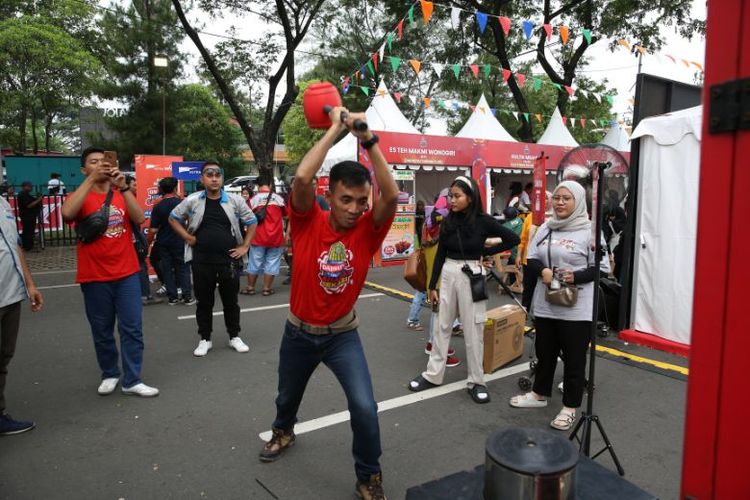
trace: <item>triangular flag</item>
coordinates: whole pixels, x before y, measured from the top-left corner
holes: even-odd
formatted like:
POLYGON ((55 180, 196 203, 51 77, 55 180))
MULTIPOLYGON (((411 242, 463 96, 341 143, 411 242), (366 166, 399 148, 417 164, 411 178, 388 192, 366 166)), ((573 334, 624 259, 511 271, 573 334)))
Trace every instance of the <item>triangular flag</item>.
POLYGON ((672 56, 668 54, 665 54, 666 57, 670 59, 673 63, 676 63, 676 59, 672 56))
POLYGON ((571 118, 571 127, 574 128, 575 128, 575 124, 576 118, 572 117, 571 118))
POLYGON ((403 39, 403 29, 404 19, 402 19, 398 24, 397 28, 398 32, 398 39, 401 40, 403 39))
POLYGON ((457 80, 459 77, 461 67, 459 64, 454 64, 452 69, 457 80))
POLYGON ((547 36, 547 37, 548 42, 551 38, 552 34, 552 25, 550 24, 544 24, 543 26, 547 36))
POLYGON ((508 80, 511 74, 511 71, 507 69, 503 68, 502 70, 503 74, 503 81, 507 83, 508 80))
POLYGON ((556 83, 552 83, 552 85, 556 87, 558 91, 562 91, 562 87, 561 85, 556 83))
POLYGON ((519 120, 519 117, 518 112, 513 112, 513 114, 516 120, 519 120))
POLYGON ((375 69, 376 70, 372 72, 375 73, 378 69, 378 55, 377 53, 373 53, 371 59, 375 69))
POLYGON ((357 71, 355 74, 355 79, 358 80, 359 80, 360 76, 360 71, 357 71))
POLYGON ((419 74, 421 67, 421 62, 417 60, 413 59, 412 58, 409 62, 413 68, 416 74, 419 74))
POLYGON ((603 119, 600 119, 599 122, 600 126, 603 127, 607 125, 607 121, 603 119))
POLYGON ((443 109, 447 109, 447 106, 444 100, 440 100, 439 102, 439 106, 443 108, 443 109))
POLYGON ((424 24, 428 23, 432 15, 433 11, 433 4, 431 1, 421 0, 420 1, 423 16, 424 24))
POLYGON ((381 47, 379 51, 379 60, 382 62, 384 60, 385 44, 385 42, 381 47))
POLYGON ((457 29, 460 25, 460 9, 456 7, 452 7, 451 12, 451 17, 452 25, 453 29, 457 29))
POLYGON ((646 48, 641 46, 637 46, 636 48, 641 55, 645 55, 647 54, 647 50, 646 48))
POLYGON ((588 29, 583 29, 582 32, 583 35, 588 44, 590 45, 592 40, 591 31, 588 29))
POLYGON ((607 95, 609 96, 606 96, 607 101, 608 101, 610 106, 612 106, 614 103, 614 98, 615 97, 607 95))
POLYGON ((534 25, 533 21, 529 20, 524 20, 523 23, 523 28, 526 38, 527 42, 530 39, 533 31, 534 25))
POLYGON ((401 101, 401 97, 402 97, 400 92, 395 92, 393 93, 395 100, 396 98, 397 103, 400 103, 401 101))
POLYGON ((534 80, 533 89, 536 91, 540 90, 542 84, 542 80, 538 78, 534 78, 534 80))
POLYGON ((431 99, 430 97, 423 97, 423 101, 426 109, 430 107, 431 99))
POLYGON ((479 77, 478 76, 478 72, 479 70, 478 65, 474 64, 470 65, 469 66, 475 78, 479 77))
POLYGON ((457 111, 459 109, 459 105, 457 101, 453 100, 452 103, 452 105, 453 109, 457 111))
POLYGON ((581 127, 584 128, 585 128, 586 119, 584 118, 580 118, 581 127))
POLYGON ((390 58, 391 67, 393 72, 397 71, 399 67, 401 62, 401 58, 393 56, 389 56, 390 58))
POLYGON ((560 25, 559 27, 558 25, 558 31, 563 44, 567 44, 569 39, 569 29, 568 27, 564 25, 560 25))
POLYGON ((410 25, 410 27, 413 27, 415 23, 414 20, 414 5, 412 5, 409 10, 408 13, 408 17, 410 25))
POLYGON ((524 74, 516 73, 515 76, 515 78, 519 86, 522 87, 525 85, 526 78, 524 74))
POLYGON ((491 70, 491 66, 489 64, 485 64, 483 67, 485 78, 489 78, 491 70))
POLYGON ((689 68, 690 64, 686 59, 681 59, 681 60, 685 66, 689 68))
POLYGON ((694 61, 690 61, 690 63, 700 70, 702 72, 704 72, 703 66, 699 63, 694 61))
POLYGON ((367 66, 367 70, 368 68, 374 77, 375 74, 375 71, 373 67, 372 60, 368 60, 366 66, 367 66))
POLYGON ((480 31, 480 33, 483 33, 486 27, 487 21, 487 14, 476 10, 475 14, 477 23, 479 27, 480 31))
POLYGON ((528 112, 524 112, 523 115, 526 121, 529 122, 529 118, 530 114, 528 112))
POLYGON ((369 88, 365 87, 359 87, 366 96, 369 96, 369 88))
POLYGON ((562 116, 562 121, 564 125, 567 125, 567 116, 562 116))
MULTIPOLYGON (((363 78, 367 76, 367 68, 366 66, 362 66, 360 69, 360 72, 363 78)), ((368 60, 368 64, 370 64, 369 62, 368 60)))
POLYGON ((445 66, 444 64, 440 63, 432 63, 432 65, 433 69, 437 76, 440 76, 445 66))
POLYGON ((623 46, 629 50, 631 50, 631 46, 627 41, 623 39, 619 39, 617 43, 623 46))
POLYGON ((391 32, 390 31, 387 35, 387 40, 388 50, 391 51, 392 51, 392 43, 394 38, 394 34, 391 32))
POLYGON ((534 115, 538 122, 541 123, 542 121, 542 115, 537 113, 537 114, 534 115))
POLYGON ((504 35, 507 37, 509 33, 511 26, 511 22, 510 18, 502 16, 499 17, 499 22, 503 30, 504 35))
POLYGON ((572 87, 565 85, 567 86, 564 86, 565 89, 569 95, 570 96, 572 97, 574 95, 575 91, 572 87))

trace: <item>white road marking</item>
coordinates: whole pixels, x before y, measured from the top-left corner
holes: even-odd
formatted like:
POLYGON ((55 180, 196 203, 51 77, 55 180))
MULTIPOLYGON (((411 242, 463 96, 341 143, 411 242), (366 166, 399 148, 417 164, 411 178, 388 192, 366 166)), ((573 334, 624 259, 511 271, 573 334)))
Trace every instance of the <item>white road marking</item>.
MULTIPOLYGON (((286 303, 287 304, 281 304, 266 306, 251 308, 240 309, 240 313, 261 311, 285 308, 288 308, 290 304, 286 303)), ((364 294, 359 296, 359 299, 379 297, 385 295, 382 293, 372 293, 370 294, 364 294)), ((178 320, 194 319, 197 315, 185 315, 183 316, 178 316, 178 320)), ((217 311, 212 313, 214 317, 215 316, 219 316, 224 314, 223 311, 217 311)))
POLYGON ((46 286, 41 286, 37 287, 39 290, 65 288, 81 286, 79 284, 75 283, 73 284, 54 285, 46 286))
MULTIPOLYGON (((378 403, 378 413, 405 406, 444 395, 453 392, 466 389, 466 379, 456 382, 419 392, 409 394, 384 401, 378 403)), ((348 410, 295 424, 294 431, 297 435, 306 433, 349 421, 351 417, 348 410)), ((515 374, 529 370, 529 363, 527 362, 506 368, 485 376, 485 381, 489 382, 511 376, 515 374)), ((260 440, 269 441, 273 433, 269 430, 259 434, 260 440)))

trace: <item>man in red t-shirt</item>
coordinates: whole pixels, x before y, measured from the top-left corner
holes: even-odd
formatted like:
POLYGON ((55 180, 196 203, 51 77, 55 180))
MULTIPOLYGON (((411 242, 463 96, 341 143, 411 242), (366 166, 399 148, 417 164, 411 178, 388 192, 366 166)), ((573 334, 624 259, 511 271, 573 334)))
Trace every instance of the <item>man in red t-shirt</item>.
POLYGON ((144 221, 144 214, 131 190, 126 185, 126 179, 116 166, 104 161, 104 150, 92 147, 83 151, 81 158, 81 171, 86 177, 82 184, 68 196, 62 207, 62 214, 65 221, 81 225, 86 218, 103 208, 109 193, 113 193, 106 215, 107 221, 105 231, 92 241, 85 243, 79 241, 77 245, 77 282, 81 285, 87 317, 91 327, 97 359, 102 373, 102 380, 97 392, 101 395, 112 394, 120 380, 119 354, 114 334, 115 319, 118 325, 122 363, 121 391, 125 394, 147 397, 158 396, 159 390, 143 383, 140 378, 143 355, 142 308, 139 273, 140 267, 134 245, 132 224, 139 225, 144 221))
POLYGON ((273 282, 280 270, 280 265, 285 243, 284 226, 284 217, 286 217, 286 207, 282 197, 272 192, 271 187, 273 180, 262 175, 258 180, 258 192, 250 201, 250 207, 258 218, 258 225, 252 241, 248 258, 247 275, 247 287, 239 293, 250 295, 254 295, 257 279, 260 274, 264 274, 262 294, 266 296, 273 294, 273 282))
POLYGON ((307 382, 320 361, 333 371, 346 394, 353 433, 353 451, 357 479, 356 492, 362 498, 384 498, 379 460, 381 449, 377 409, 368 368, 357 329, 358 319, 353 309, 364 283, 372 257, 381 245, 392 223, 397 205, 398 189, 377 143, 379 138, 369 130, 358 131, 353 128, 354 119, 366 121, 365 114, 349 114, 345 108, 335 108, 330 114, 333 123, 321 140, 307 153, 298 167, 292 189, 289 214, 292 238, 295 249, 290 311, 281 345, 276 418, 272 427, 272 437, 259 454, 262 462, 275 461, 295 440, 293 429, 307 382), (369 207, 372 185, 370 172, 360 163, 349 161, 339 163, 331 169, 329 190, 326 196, 332 210, 323 212, 316 202, 313 181, 328 151, 345 126, 356 136, 371 160, 380 195, 372 193, 373 209, 369 207))

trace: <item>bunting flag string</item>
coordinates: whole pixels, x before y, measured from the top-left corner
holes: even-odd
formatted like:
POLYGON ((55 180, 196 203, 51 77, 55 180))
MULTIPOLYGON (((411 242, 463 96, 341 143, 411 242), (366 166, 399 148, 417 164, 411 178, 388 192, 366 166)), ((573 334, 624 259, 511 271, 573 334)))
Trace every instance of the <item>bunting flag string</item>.
MULTIPOLYGON (((480 113, 490 113, 494 116, 503 115, 512 116, 518 121, 524 120, 528 122, 535 119, 538 123, 542 123, 545 119, 549 119, 552 115, 534 112, 519 112, 501 108, 493 108, 477 107, 473 104, 453 99, 440 99, 430 96, 415 97, 411 96, 406 96, 399 92, 394 91, 390 94, 399 105, 404 98, 408 99, 413 105, 423 104, 426 108, 430 108, 434 104, 439 108, 448 111, 470 110, 474 113, 478 108, 480 113)), ((613 126, 616 122, 608 119, 598 119, 583 117, 576 117, 562 116, 563 124, 570 125, 572 129, 577 127, 585 129, 587 126, 590 128, 613 126)), ((364 86, 350 84, 349 86, 358 87, 365 95, 370 96, 372 91, 381 96, 386 94, 384 91, 364 86)))
POLYGON ((678 58, 671 54, 664 54, 651 51, 641 45, 634 43, 632 44, 624 39, 617 40, 617 44, 630 52, 638 51, 641 56, 655 56, 659 62, 663 64, 665 58, 672 62, 674 64, 679 64, 678 61, 688 68, 694 67, 703 74, 704 69, 701 63, 683 58, 678 58))

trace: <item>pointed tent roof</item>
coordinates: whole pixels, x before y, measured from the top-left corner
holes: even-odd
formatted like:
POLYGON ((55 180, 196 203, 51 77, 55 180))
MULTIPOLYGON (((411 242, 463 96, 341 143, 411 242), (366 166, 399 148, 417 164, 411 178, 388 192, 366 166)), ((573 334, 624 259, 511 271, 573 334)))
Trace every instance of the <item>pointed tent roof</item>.
POLYGON ((462 128, 456 135, 456 137, 485 139, 489 140, 508 141, 517 142, 503 127, 493 114, 483 93, 474 110, 465 124, 462 128))
POLYGON ((559 109, 556 107, 548 125, 544 132, 536 143, 540 144, 575 147, 579 145, 570 133, 563 122, 559 109))
POLYGON ((625 130, 615 123, 610 129, 601 142, 601 143, 612 147, 618 151, 625 152, 630 152, 631 148, 630 143, 630 138, 625 130))
MULTIPOLYGON (((382 80, 366 112, 367 121, 372 130, 416 134, 421 134, 406 118, 395 103, 383 81, 382 80)), ((356 161, 357 153, 357 140, 352 134, 348 134, 329 150, 325 158, 319 175, 327 175, 333 165, 345 160, 356 161)))

